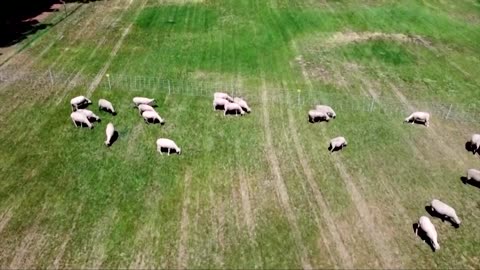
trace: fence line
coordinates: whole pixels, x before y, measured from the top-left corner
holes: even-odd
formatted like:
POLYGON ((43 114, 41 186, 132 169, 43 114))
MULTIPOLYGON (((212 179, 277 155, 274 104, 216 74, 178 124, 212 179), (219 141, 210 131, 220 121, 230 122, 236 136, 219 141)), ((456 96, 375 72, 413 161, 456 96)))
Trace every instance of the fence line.
MULTIPOLYGON (((227 92, 233 96, 243 96, 253 104, 260 99, 260 92, 246 92, 238 82, 234 81, 229 82, 187 79, 181 80, 173 80, 160 77, 135 75, 115 74, 106 74, 101 80, 97 88, 114 91, 119 90, 126 91, 149 92, 149 94, 160 93, 168 95, 181 95, 211 98, 213 93, 217 91, 227 92)), ((339 111, 343 110, 396 115, 404 115, 411 113, 410 109, 403 103, 397 99, 382 97, 375 99, 373 97, 360 95, 354 96, 341 93, 332 93, 309 90, 304 91, 278 88, 280 89, 270 89, 269 96, 269 102, 302 108, 321 103, 328 104, 339 111)), ((11 71, 0 72, 0 86, 5 83, 31 89, 59 87, 67 87, 71 89, 78 87, 88 88, 95 76, 95 75, 78 74, 77 72, 67 73, 56 72, 49 70, 45 72, 29 72, 20 76, 11 71)), ((475 122, 480 116, 480 108, 474 105, 468 106, 458 104, 410 100, 408 105, 419 111, 428 111, 435 117, 461 122, 475 122)))

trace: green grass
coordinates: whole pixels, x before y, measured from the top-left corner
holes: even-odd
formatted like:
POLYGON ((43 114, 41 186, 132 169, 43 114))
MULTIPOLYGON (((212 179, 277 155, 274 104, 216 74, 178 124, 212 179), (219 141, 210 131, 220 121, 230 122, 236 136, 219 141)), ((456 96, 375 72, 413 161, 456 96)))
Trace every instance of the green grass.
POLYGON ((30 37, 35 40, 0 69, 6 72, 55 72, 72 75, 52 85, 21 81, 0 85, 0 176, 0 268, 82 267, 99 268, 297 268, 308 265, 319 268, 362 268, 478 268, 480 236, 476 225, 480 222, 478 188, 460 183, 460 177, 479 160, 464 150, 464 143, 479 127, 477 123, 454 122, 434 113, 430 129, 401 123, 406 114, 356 111, 351 104, 369 105, 371 93, 379 96, 375 108, 407 112, 426 103, 455 104, 463 109, 479 105, 479 40, 479 4, 475 1, 350 1, 276 0, 178 1, 187 3, 114 0, 87 4, 43 35, 30 37), (148 76, 171 80, 176 85, 174 94, 168 95, 165 87, 137 89, 116 82, 110 90, 105 78, 90 96, 95 104, 101 97, 111 101, 119 113, 116 117, 99 111, 102 121, 92 130, 74 128, 69 118, 69 98, 87 93, 89 84, 108 62, 108 75, 148 76), (459 230, 433 217, 442 249, 434 253, 413 234, 412 225, 425 211, 424 206, 435 197, 454 206, 463 222, 459 230), (212 83, 233 87, 246 98, 254 111, 245 117, 223 117, 221 112, 212 112, 210 94, 218 90, 212 83), (166 126, 146 125, 130 103, 133 96, 154 96, 166 126), (385 38, 343 43, 331 39, 340 32, 399 34, 420 36, 428 45, 385 38), (312 125, 307 123, 305 114, 317 101, 331 103, 339 116, 332 122, 312 125), (172 138, 182 149, 182 156, 163 156, 155 151, 155 140, 160 137, 172 138), (103 146, 105 125, 112 121, 121 136, 111 148, 103 146), (343 151, 331 155, 326 149, 331 138, 345 135, 350 145, 343 151), (68 84, 75 74, 89 79, 77 87, 68 84), (114 57, 110 56, 128 26, 129 30, 114 57), (190 95, 203 84, 204 96, 190 95), (305 63, 304 67, 295 59, 300 55, 305 63))

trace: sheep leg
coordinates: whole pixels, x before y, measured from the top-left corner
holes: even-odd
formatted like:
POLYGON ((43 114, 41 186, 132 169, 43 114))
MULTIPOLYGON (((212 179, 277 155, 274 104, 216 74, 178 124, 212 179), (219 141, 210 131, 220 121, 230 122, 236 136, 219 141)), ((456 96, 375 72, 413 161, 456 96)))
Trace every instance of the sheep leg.
POLYGON ((170 154, 171 148, 168 148, 168 157, 170 154))
POLYGON ((73 123, 74 123, 75 127, 79 127, 78 126, 75 120, 72 119, 73 123))

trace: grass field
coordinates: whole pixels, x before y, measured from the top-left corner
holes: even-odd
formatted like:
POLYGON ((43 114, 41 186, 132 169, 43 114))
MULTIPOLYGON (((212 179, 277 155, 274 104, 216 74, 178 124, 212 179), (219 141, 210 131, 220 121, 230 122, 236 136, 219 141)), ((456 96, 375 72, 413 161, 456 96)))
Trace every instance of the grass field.
MULTIPOLYGON (((480 124, 455 122, 433 114, 430 128, 402 124, 406 116, 337 109, 337 119, 328 123, 309 125, 306 113, 315 103, 369 97, 379 104, 393 100, 409 111, 419 110, 417 102, 455 103, 466 107, 479 106, 480 82, 480 2, 476 0, 370 0, 366 1, 322 0, 114 0, 86 3, 60 23, 28 38, 29 45, 0 67, 0 73, 22 75, 51 70, 72 76, 51 86, 16 80, 0 83, 0 268, 365 268, 480 268, 480 220, 479 188, 460 182, 467 169, 479 167, 479 157, 467 152, 463 146, 480 124), (157 89, 140 91, 116 84, 111 90, 105 83, 105 74, 155 76, 194 85, 209 82, 232 84, 249 102, 253 112, 245 117, 223 117, 223 113, 212 111, 211 98, 177 94, 171 95, 157 89), (441 249, 435 253, 414 234, 412 226, 425 211, 425 206, 435 197, 454 206, 463 222, 459 230, 433 217, 441 249), (95 105, 99 98, 110 99, 118 111, 117 117, 100 112, 103 121, 92 130, 74 128, 69 118, 69 99, 80 94, 91 97, 95 105), (167 125, 145 125, 130 103, 133 96, 155 97, 167 125), (160 137, 173 138, 182 149, 182 156, 162 156, 156 152, 155 140, 160 137), (121 136, 111 148, 104 147, 105 125, 112 120, 121 136), (327 149, 329 139, 341 135, 350 142, 346 150, 330 154, 327 149), (308 91, 317 98, 301 104, 272 102, 273 98, 293 101, 308 91), (84 74, 93 75, 88 86, 70 86, 69 81, 84 74)), ((205 89, 211 93, 222 89, 205 89)))

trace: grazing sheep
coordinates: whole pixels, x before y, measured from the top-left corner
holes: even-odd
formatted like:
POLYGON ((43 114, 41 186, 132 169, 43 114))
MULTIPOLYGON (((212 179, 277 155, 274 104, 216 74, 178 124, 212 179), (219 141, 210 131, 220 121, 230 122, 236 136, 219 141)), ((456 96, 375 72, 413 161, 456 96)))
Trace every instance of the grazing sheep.
POLYGON ((226 114, 230 112, 235 112, 235 116, 236 115, 240 114, 242 117, 245 113, 240 105, 235 103, 228 103, 224 105, 224 115, 228 115, 226 114))
POLYGON ((71 114, 71 118, 75 126, 78 127, 77 123, 85 124, 91 129, 93 129, 93 125, 91 123, 85 115, 79 112, 72 112, 71 114))
POLYGON ((115 129, 113 124, 112 123, 108 123, 106 129, 106 139, 105 144, 106 146, 110 146, 112 142, 112 138, 115 132, 115 129))
POLYGON ((154 105, 155 101, 155 99, 153 99, 142 97, 134 97, 133 100, 133 104, 134 102, 135 106, 137 106, 141 104, 152 105, 154 105))
POLYGON ((80 109, 78 108, 86 105, 92 104, 91 100, 83 96, 78 96, 73 98, 72 98, 70 102, 72 110, 73 111, 80 109))
POLYGON ((473 134, 470 141, 469 141, 471 149, 474 155, 479 150, 480 146, 480 134, 473 134))
POLYGON ((476 182, 480 183, 480 171, 475 169, 468 169, 467 174, 467 181, 469 181, 473 179, 476 182))
POLYGON ((115 111, 113 106, 112 103, 105 99, 99 99, 98 103, 99 109, 100 110, 104 110, 113 114, 114 115, 116 115, 116 111, 115 111))
POLYGON ((165 122, 156 111, 144 111, 142 114, 142 116, 147 124, 149 124, 149 120, 153 120, 154 124, 157 119, 162 126, 165 122))
POLYGON ((325 105, 316 105, 315 110, 326 113, 330 118, 336 118, 336 114, 333 109, 329 106, 325 105))
POLYGON ((342 149, 347 146, 347 142, 345 138, 343 137, 337 137, 330 140, 329 150, 332 152, 336 149, 342 149))
POLYGON ((251 110, 247 103, 244 99, 237 97, 236 96, 233 100, 235 104, 236 103, 239 104, 245 112, 250 113, 251 111, 251 110))
POLYGON ((431 206, 432 210, 445 217, 443 218, 445 219, 450 218, 455 224, 459 226, 461 222, 456 213, 455 209, 439 200, 435 199, 434 198, 431 202, 431 206))
POLYGON ((155 109, 151 106, 146 104, 140 104, 139 106, 138 104, 138 109, 141 116, 143 112, 146 111, 154 111, 155 113, 155 109))
POLYGON ((222 98, 214 98, 213 103, 213 107, 214 111, 221 108, 221 110, 224 110, 226 104, 231 103, 227 100, 222 98))
POLYGON ((181 149, 177 146, 175 142, 169 139, 163 138, 159 138, 156 142, 157 147, 157 151, 163 154, 161 150, 163 148, 167 148, 168 152, 168 155, 170 155, 172 149, 175 150, 176 153, 180 155, 181 153, 181 149))
POLYGON ((430 126, 429 125, 429 122, 430 114, 426 112, 414 112, 404 120, 405 123, 409 123, 410 121, 413 125, 416 122, 423 122, 426 127, 430 126))
POLYGON ((233 102, 233 98, 231 98, 228 94, 220 92, 215 92, 214 95, 214 99, 219 98, 225 99, 229 101, 229 102, 233 102))
POLYGON ((327 123, 330 119, 330 118, 327 113, 321 111, 315 110, 310 110, 308 113, 308 121, 311 123, 313 123, 321 121, 327 121, 327 123))
POLYGON ((415 234, 418 235, 418 229, 420 228, 425 232, 427 236, 430 240, 434 249, 435 250, 436 250, 440 249, 440 245, 438 243, 437 238, 437 234, 436 230, 434 226, 428 217, 424 216, 421 216, 418 222, 418 226, 415 230, 415 234))
POLYGON ((99 117, 96 115, 91 111, 87 109, 78 109, 77 112, 81 113, 86 116, 89 120, 90 122, 92 118, 95 121, 101 121, 100 117, 99 117))

